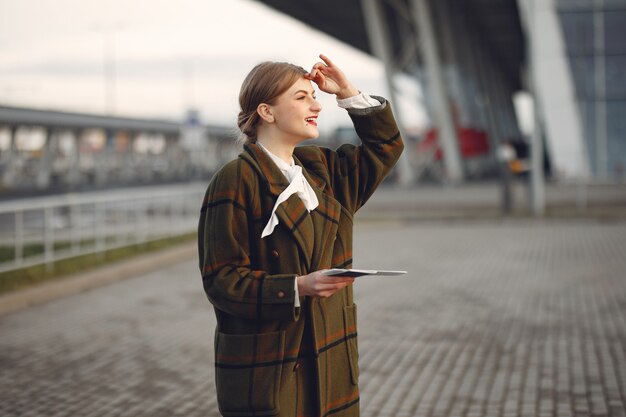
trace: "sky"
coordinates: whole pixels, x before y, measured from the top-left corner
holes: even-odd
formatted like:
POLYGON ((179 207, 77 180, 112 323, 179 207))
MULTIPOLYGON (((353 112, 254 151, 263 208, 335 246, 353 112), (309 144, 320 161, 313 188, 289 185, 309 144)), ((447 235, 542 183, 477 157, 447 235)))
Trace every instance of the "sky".
MULTIPOLYGON (((250 0, 54 0, 0 0, 0 105, 5 105, 125 116, 182 120, 188 108, 197 108, 203 122, 234 126, 238 110, 237 97, 242 80, 253 66, 264 60, 290 61, 308 69, 319 60, 318 53, 325 53, 339 65, 358 88, 368 93, 388 96, 381 62, 365 54, 258 2, 250 0)), ((425 124, 425 115, 419 102, 419 87, 404 81, 402 101, 397 107, 409 125, 417 126, 425 124)), ((345 112, 337 107, 333 96, 317 94, 324 108, 320 120, 320 130, 329 131, 336 126, 351 124, 345 112)))

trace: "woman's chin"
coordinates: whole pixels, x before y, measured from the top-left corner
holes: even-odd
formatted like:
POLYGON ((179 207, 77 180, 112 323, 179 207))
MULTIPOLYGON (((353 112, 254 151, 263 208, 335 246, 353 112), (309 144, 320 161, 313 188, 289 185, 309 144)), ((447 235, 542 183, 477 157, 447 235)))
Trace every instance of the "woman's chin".
POLYGON ((319 131, 316 128, 314 132, 313 131, 308 135, 307 139, 315 139, 319 137, 320 135, 319 131))

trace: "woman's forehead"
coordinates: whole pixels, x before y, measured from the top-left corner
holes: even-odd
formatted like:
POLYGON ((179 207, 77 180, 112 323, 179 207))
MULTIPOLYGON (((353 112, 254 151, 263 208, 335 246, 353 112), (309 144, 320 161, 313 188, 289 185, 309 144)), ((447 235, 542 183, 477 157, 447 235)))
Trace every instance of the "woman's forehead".
POLYGON ((315 91, 312 85, 311 81, 303 77, 297 80, 287 91, 289 93, 293 94, 301 90, 303 90, 307 92, 311 92, 311 93, 315 91))

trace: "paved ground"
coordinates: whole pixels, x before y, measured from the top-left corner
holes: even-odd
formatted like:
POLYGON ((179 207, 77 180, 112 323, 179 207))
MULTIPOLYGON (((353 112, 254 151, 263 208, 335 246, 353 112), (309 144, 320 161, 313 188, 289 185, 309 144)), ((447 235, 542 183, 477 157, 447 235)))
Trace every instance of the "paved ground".
MULTIPOLYGON (((406 277, 358 278, 362 416, 626 416, 626 223, 496 221, 404 224, 382 223, 357 227, 355 267, 407 269, 411 273, 406 277)), ((0 317, 0 416, 217 416, 213 385, 212 354, 213 312, 203 296, 196 264, 192 261, 0 317)))
MULTIPOLYGON (((502 189, 498 182, 486 182, 484 183, 469 183, 456 187, 444 187, 437 185, 423 185, 408 189, 389 187, 380 187, 361 211, 361 219, 394 216, 413 220, 436 219, 489 219, 502 215, 502 189)), ((626 220, 626 183, 597 184, 554 183, 548 182, 545 191, 545 208, 546 216, 552 218, 590 218, 610 220, 626 220)), ((511 206, 512 214, 517 217, 528 217, 530 213, 530 191, 526 183, 518 179, 511 184, 511 206)))

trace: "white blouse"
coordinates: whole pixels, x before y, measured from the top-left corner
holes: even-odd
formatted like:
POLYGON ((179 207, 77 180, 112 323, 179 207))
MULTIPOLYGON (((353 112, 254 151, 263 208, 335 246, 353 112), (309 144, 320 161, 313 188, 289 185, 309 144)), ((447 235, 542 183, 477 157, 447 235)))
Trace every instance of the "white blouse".
POLYGON ((291 195, 296 194, 301 198, 306 208, 309 212, 313 210, 318 206, 319 202, 314 191, 302 173, 302 167, 296 165, 292 156, 291 160, 289 165, 283 160, 271 152, 259 142, 257 143, 268 155, 286 177, 290 184, 278 197, 271 214, 270 219, 262 232, 261 238, 271 235, 279 221, 276 212, 279 205, 288 199, 291 195))

